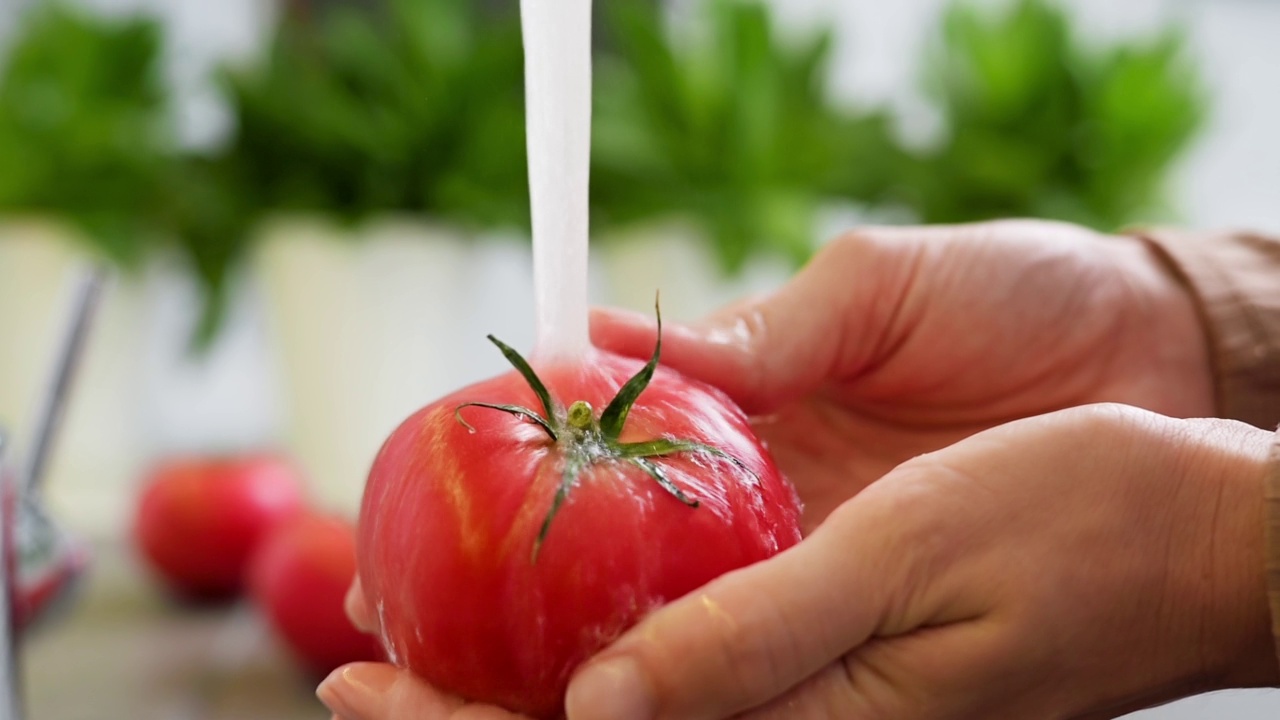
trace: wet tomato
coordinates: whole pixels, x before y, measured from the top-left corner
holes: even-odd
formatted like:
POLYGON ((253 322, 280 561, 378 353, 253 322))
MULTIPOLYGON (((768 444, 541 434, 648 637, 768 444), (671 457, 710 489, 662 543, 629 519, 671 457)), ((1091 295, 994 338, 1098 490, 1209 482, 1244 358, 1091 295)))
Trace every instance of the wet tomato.
POLYGON ((540 718, 562 715, 564 692, 573 669, 653 609, 694 590, 722 574, 772 556, 800 540, 798 497, 752 431, 744 414, 720 391, 659 366, 660 340, 648 364, 598 351, 582 362, 540 364, 535 370, 515 351, 491 337, 516 370, 459 391, 415 412, 390 435, 376 458, 368 478, 359 521, 358 565, 366 600, 379 618, 382 642, 389 658, 442 690, 540 718))

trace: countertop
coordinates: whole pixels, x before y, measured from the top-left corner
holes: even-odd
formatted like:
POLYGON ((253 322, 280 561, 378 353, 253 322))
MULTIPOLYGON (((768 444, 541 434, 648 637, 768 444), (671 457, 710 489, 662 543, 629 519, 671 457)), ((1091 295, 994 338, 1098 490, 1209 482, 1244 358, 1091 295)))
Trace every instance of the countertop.
POLYGON ((30 633, 22 654, 28 720, 293 720, 328 718, 329 714, 313 695, 316 679, 302 675, 253 609, 246 604, 216 607, 186 607, 166 597, 124 547, 97 547, 94 565, 75 602, 60 616, 30 633))

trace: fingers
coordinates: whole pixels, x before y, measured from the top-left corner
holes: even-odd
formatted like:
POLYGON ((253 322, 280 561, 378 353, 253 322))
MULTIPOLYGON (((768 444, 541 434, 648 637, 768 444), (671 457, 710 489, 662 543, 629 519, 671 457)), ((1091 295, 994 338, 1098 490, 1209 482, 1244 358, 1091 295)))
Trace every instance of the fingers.
POLYGON ((788 692, 738 717, 738 720, 794 720, 798 718, 844 717, 860 720, 964 720, 993 717, 1026 719, 1053 716, 1054 702, 1025 689, 1037 686, 1039 667, 1020 649, 1012 649, 1008 623, 990 618, 980 618, 942 625, 920 628, 906 634, 872 641, 829 665, 788 692))
MULTIPOLYGON (((868 234, 855 234, 831 243, 786 285, 772 295, 742 301, 719 312, 696 326, 664 324, 663 361, 674 369, 724 390, 749 413, 764 413, 827 382, 859 371, 891 342, 886 333, 909 284, 920 244, 868 234)), ((652 352, 657 328, 652 317, 613 310, 597 310, 592 317, 592 339, 599 348, 643 358, 652 352)))
POLYGON ((380 663, 355 663, 335 670, 317 689, 317 697, 341 720, 522 720, 520 716, 492 706, 466 704, 458 698, 437 691, 407 671, 380 663))
POLYGON ((355 627, 363 633, 373 634, 378 631, 377 617, 368 603, 363 592, 361 582, 357 576, 348 589, 344 602, 345 612, 355 627))
MULTIPOLYGON (((902 582, 905 552, 876 552, 856 546, 847 530, 860 523, 858 518, 844 517, 845 532, 832 531, 830 522, 798 545, 772 559, 725 576, 694 593, 658 610, 581 670, 571 682, 565 702, 569 720, 635 720, 725 718, 757 706, 781 694, 828 665, 871 636, 885 614, 889 596, 881 590, 902 582)), ((868 525, 860 534, 884 549, 897 546, 890 535, 868 525)))

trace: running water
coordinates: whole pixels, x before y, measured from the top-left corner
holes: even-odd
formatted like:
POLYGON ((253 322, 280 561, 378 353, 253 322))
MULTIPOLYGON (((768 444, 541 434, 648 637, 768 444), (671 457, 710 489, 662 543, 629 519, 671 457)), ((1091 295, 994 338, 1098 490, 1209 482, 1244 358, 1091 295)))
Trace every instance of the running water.
POLYGON ((591 133, 591 30, 592 0, 521 0, 525 63, 526 102, 535 297, 536 337, 534 356, 542 362, 575 361, 589 353, 588 298, 589 180, 591 133))

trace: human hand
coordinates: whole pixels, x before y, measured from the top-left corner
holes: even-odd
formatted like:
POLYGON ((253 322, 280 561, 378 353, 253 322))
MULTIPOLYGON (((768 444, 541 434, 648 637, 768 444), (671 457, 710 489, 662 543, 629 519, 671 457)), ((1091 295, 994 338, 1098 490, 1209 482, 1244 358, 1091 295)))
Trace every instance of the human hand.
POLYGON ((657 611, 578 671, 568 690, 569 720, 687 720, 844 717, 853 720, 1104 719, 1199 691, 1280 683, 1271 637, 1264 572, 1262 491, 1272 433, 1229 421, 1172 419, 1125 406, 1098 405, 1012 422, 907 462, 845 504, 801 544, 770 560, 736 571, 657 611))
MULTIPOLYGON (((1006 420, 1083 402, 1117 400, 1177 415, 1208 415, 1213 408, 1204 338, 1189 299, 1140 244, 1057 224, 1007 222, 965 227, 870 231, 838 240, 775 297, 729 309, 701 328, 666 327, 663 363, 725 389, 750 412, 764 415, 756 425, 806 501, 806 527, 815 528, 831 510, 906 458, 938 448, 1006 420)), ((363 665, 337 671, 320 693, 330 701, 354 691, 365 715, 347 706, 347 719, 440 717, 454 713, 512 717, 497 708, 466 705, 387 665, 363 665)), ((651 351, 654 329, 645 318, 602 312, 593 321, 593 340, 603 348, 642 356, 651 351)), ((352 608, 358 623, 372 620, 357 604, 352 608)))
MULTIPOLYGON (((1215 411, 1206 339, 1191 298, 1139 240, 1101 235, 1070 225, 1043 222, 1007 221, 951 227, 877 229, 855 232, 830 244, 778 293, 732 307, 696 327, 665 324, 662 363, 726 390, 747 412, 757 416, 757 429, 806 502, 806 528, 812 530, 836 506, 901 462, 1009 420, 1088 403, 1119 402, 1177 417, 1208 417, 1215 411)), ((651 318, 602 310, 593 319, 593 341, 601 347, 641 358, 651 351, 656 330, 651 318)))

